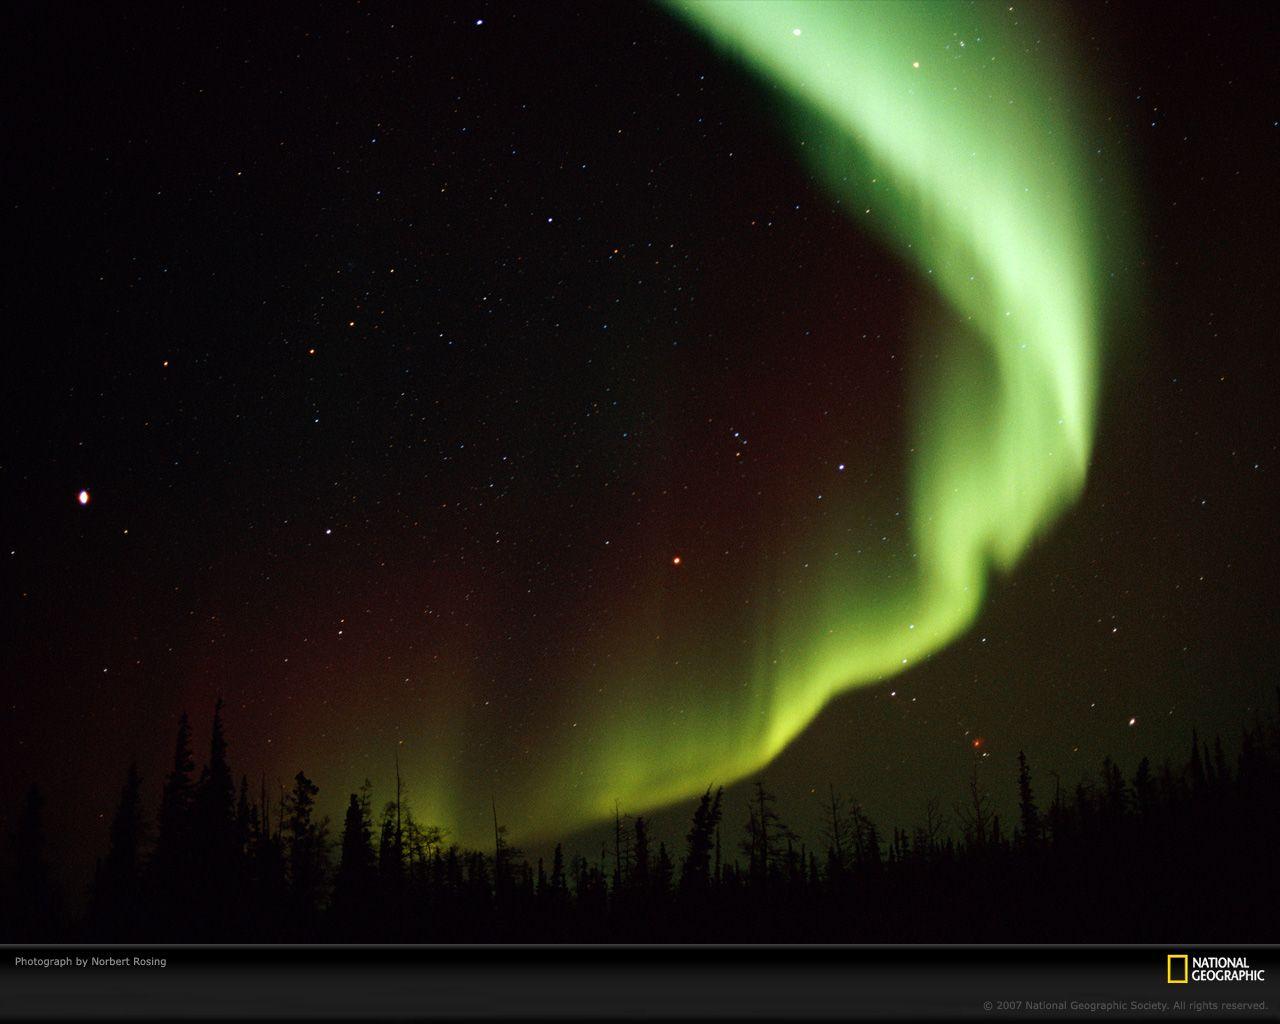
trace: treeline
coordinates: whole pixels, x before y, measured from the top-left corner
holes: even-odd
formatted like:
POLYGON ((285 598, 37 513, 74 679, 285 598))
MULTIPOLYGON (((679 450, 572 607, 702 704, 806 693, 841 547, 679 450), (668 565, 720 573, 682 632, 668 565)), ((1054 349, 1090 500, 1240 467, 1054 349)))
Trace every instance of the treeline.
POLYGON ((318 788, 302 771, 273 798, 229 769, 220 702, 216 706, 207 764, 196 774, 188 718, 183 714, 154 826, 145 820, 138 767, 130 765, 84 912, 67 913, 51 880, 41 823, 42 797, 35 787, 28 794, 12 837, 0 927, 7 941, 196 942, 453 942, 806 941, 810 942, 1153 941, 1235 942, 1272 940, 1280 892, 1280 713, 1253 719, 1229 758, 1219 737, 1211 745, 1193 734, 1185 763, 1154 768, 1145 757, 1128 776, 1108 757, 1094 778, 1046 793, 1024 755, 1018 755, 1018 814, 1011 823, 994 813, 974 763, 964 802, 947 810, 931 800, 918 827, 883 834, 856 802, 828 791, 824 825, 808 843, 787 826, 772 794, 758 781, 738 822, 729 821, 722 789, 708 789, 697 802, 687 832, 679 843, 655 842, 645 818, 618 815, 598 857, 566 856, 558 844, 549 863, 531 860, 511 843, 495 812, 491 850, 461 849, 439 827, 417 820, 397 776, 396 797, 375 810, 369 783, 351 795, 339 830, 315 813, 318 788))

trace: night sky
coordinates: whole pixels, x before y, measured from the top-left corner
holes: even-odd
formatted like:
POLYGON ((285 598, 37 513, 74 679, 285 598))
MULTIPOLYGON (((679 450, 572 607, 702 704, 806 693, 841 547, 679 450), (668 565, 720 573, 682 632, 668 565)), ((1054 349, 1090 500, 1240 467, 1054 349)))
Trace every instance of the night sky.
MULTIPOLYGON (((1100 359, 1095 427, 1082 494, 1058 502, 956 637, 889 678, 848 690, 811 719, 790 708, 826 631, 849 610, 872 617, 911 576, 915 387, 938 358, 922 339, 951 316, 934 281, 800 154, 793 98, 690 22, 660 7, 523 5, 119 10, 23 5, 10 29, 3 498, 4 612, 1 815, 37 780, 69 857, 98 852, 129 758, 138 757, 150 800, 157 798, 179 711, 190 709, 202 757, 215 696, 224 696, 232 769, 275 787, 305 768, 333 814, 366 776, 387 800, 398 754, 415 812, 476 845, 491 835, 490 799, 526 850, 565 836, 589 850, 605 807, 656 815, 658 837, 678 842, 691 793, 725 782, 732 829, 758 760, 786 818, 812 842, 828 784, 856 796, 883 828, 915 825, 931 795, 952 807, 975 757, 1000 807, 1012 809, 1016 752, 1026 750, 1042 793, 1094 772, 1109 753, 1130 773, 1140 756, 1184 758, 1193 726, 1230 743, 1276 685, 1275 392, 1277 181, 1280 126, 1273 53, 1277 16, 1189 5, 1004 5, 980 9, 1029 69, 1028 97, 1069 90, 1086 110, 1070 125, 1029 102, 1030 122, 1082 155, 1070 183, 1097 243, 1087 267, 1100 359), (767 739, 781 720, 788 741, 774 758, 767 739)), ((950 31, 903 40, 925 75, 997 44, 978 29, 962 50, 950 31)), ((1036 240, 1055 267, 1063 239, 1036 240)))

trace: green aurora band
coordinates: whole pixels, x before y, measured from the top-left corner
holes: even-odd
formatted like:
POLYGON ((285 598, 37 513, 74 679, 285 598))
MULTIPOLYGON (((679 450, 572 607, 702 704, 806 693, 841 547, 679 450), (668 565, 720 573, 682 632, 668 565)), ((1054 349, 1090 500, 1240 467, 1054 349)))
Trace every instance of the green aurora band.
MULTIPOLYGON (((974 623, 991 572, 1008 570, 1082 490, 1093 444, 1099 353, 1095 273, 1099 219, 1090 205, 1079 98, 1024 14, 993 3, 671 1, 670 9, 777 89, 793 112, 799 153, 857 224, 875 232, 934 288, 945 315, 922 317, 917 340, 929 372, 912 381, 909 534, 893 573, 834 566, 807 577, 809 592, 753 607, 756 622, 737 631, 754 650, 742 663, 717 661, 713 651, 661 666, 625 639, 598 662, 614 690, 637 698, 588 715, 581 731, 539 750, 534 780, 505 795, 521 834, 550 835, 613 815, 616 800, 626 810, 652 809, 757 771, 793 740, 833 697, 851 688, 892 677, 947 645, 974 623)), ((685 651, 697 651, 698 625, 687 623, 685 651)), ((676 624, 654 611, 645 625, 676 624)), ((456 791, 442 802, 458 813, 456 791)))

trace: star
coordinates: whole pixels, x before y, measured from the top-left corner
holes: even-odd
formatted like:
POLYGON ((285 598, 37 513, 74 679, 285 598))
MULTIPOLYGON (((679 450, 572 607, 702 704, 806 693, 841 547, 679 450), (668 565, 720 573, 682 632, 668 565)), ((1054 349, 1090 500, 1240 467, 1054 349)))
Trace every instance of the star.
POLYGON ((79 491, 77 497, 78 503, 83 506, 89 505, 90 499, 90 494, 88 490, 84 489, 79 491))

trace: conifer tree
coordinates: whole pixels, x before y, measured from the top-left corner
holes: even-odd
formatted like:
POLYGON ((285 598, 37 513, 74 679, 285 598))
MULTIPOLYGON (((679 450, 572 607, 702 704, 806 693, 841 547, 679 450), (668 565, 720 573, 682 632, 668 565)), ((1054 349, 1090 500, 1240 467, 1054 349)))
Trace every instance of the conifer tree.
POLYGON ((368 816, 368 803, 353 792, 349 799, 341 839, 340 861, 334 879, 332 909, 338 927, 360 934, 364 933, 373 919, 373 884, 375 876, 375 859, 373 847, 372 824, 368 816))
POLYGON ((193 907, 190 899, 194 844, 193 825, 195 791, 192 776, 194 765, 191 749, 191 732, 188 714, 184 711, 180 716, 171 767, 164 780, 158 814, 156 843, 150 862, 150 882, 151 916, 158 930, 158 937, 168 940, 190 937, 193 925, 193 907))
POLYGON ((140 882, 140 851, 143 829, 140 788, 141 782, 136 761, 131 761, 118 805, 111 822, 108 852, 98 863, 94 879, 91 903, 92 926, 95 933, 110 941, 126 941, 138 938, 142 892, 140 882))
POLYGON ((305 932, 313 928, 322 898, 327 866, 327 823, 314 821, 313 815, 318 787, 300 770, 295 776, 293 789, 285 800, 285 837, 293 926, 305 932))
POLYGON ((711 866, 710 861, 714 835, 722 814, 723 787, 719 787, 713 792, 709 786, 696 808, 690 830, 687 834, 687 851, 681 877, 681 886, 688 893, 706 893, 709 888, 711 866))
POLYGON ((1029 850, 1038 848, 1041 836, 1041 828, 1039 811, 1035 803, 1031 782, 1031 774, 1024 751, 1018 751, 1018 778, 1020 830, 1018 838, 1022 846, 1029 850))

